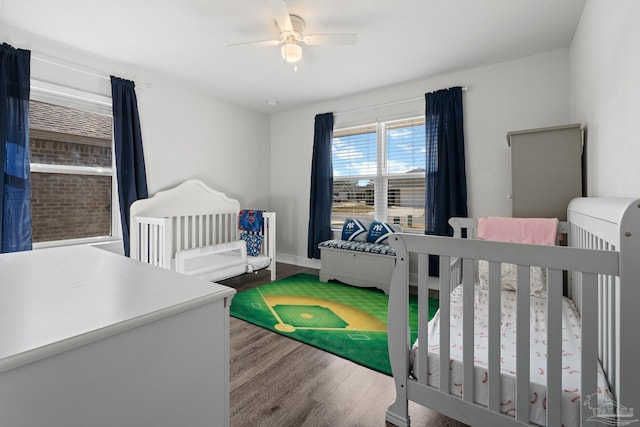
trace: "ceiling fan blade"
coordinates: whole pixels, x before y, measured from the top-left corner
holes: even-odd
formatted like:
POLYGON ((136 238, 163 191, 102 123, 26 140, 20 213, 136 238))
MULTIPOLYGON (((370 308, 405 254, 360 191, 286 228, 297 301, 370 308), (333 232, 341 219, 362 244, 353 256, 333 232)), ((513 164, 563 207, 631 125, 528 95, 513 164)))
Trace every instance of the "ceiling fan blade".
POLYGON ((250 46, 256 47, 267 46, 275 46, 281 43, 281 40, 262 40, 260 41, 245 42, 239 43, 227 44, 227 47, 250 46))
POLYGON ((289 14, 288 8, 286 4, 283 0, 264 0, 267 6, 268 6, 272 13, 280 30, 283 31, 292 31, 293 28, 289 14))
POLYGON ((356 44, 357 40, 357 34, 353 33, 344 33, 340 34, 317 34, 307 35, 303 37, 303 42, 309 45, 325 45, 329 44, 334 45, 352 45, 356 44))

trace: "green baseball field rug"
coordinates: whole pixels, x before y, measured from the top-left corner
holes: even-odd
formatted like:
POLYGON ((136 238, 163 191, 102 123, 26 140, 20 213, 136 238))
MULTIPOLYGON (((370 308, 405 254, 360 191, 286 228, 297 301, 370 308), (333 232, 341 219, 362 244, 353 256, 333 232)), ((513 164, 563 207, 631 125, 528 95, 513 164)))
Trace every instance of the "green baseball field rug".
MULTIPOLYGON (((387 346, 387 312, 388 296, 378 290, 354 287, 334 282, 324 283, 319 281, 318 276, 302 273, 239 293, 234 296, 230 309, 230 315, 321 349, 391 376, 391 371, 387 346)), ((413 342, 417 335, 417 297, 410 294, 410 323, 413 342)), ((438 300, 429 299, 429 319, 434 315, 438 307, 438 300)))

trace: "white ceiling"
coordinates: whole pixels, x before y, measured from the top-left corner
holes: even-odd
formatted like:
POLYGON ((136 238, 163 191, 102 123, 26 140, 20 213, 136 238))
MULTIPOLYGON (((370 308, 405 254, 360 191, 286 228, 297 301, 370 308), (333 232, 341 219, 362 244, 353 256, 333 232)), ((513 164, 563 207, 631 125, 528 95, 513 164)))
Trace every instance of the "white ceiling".
POLYGON ((111 59, 154 70, 192 83, 215 96, 261 111, 270 112, 291 109, 304 104, 350 95, 403 82, 568 47, 573 36, 586 0, 286 0, 289 12, 301 16, 306 22, 306 34, 355 32, 358 36, 357 46, 303 46, 303 60, 296 72, 280 58, 280 47, 227 47, 228 44, 278 38, 279 33, 270 10, 262 0, 0 0, 0 22, 55 41, 111 59), (269 100, 279 101, 276 107, 266 104, 269 100))

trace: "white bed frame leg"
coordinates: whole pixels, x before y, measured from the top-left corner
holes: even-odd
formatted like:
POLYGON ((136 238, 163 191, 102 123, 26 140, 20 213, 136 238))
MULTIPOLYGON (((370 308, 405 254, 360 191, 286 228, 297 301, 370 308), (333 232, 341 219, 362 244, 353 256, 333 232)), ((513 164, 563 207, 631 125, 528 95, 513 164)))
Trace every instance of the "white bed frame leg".
POLYGON ((271 262, 268 268, 271 274, 271 281, 276 281, 276 212, 264 212, 263 217, 265 221, 265 227, 266 241, 264 244, 268 245, 268 254, 271 258, 271 262))
POLYGON ((410 423, 408 412, 407 380, 409 371, 409 358, 408 353, 410 346, 410 334, 407 328, 408 323, 408 299, 409 265, 408 253, 403 241, 399 240, 397 236, 392 236, 389 242, 396 252, 396 266, 393 273, 389 295, 389 313, 395 314, 388 317, 388 342, 390 362, 394 378, 396 393, 396 399, 388 408, 386 412, 386 420, 398 427, 408 427, 410 423))
MULTIPOLYGON (((392 405, 393 409, 392 411, 391 407, 387 409, 386 414, 386 421, 398 427, 410 427, 410 422, 408 414, 408 407, 403 411, 405 412, 404 416, 398 416, 395 412, 394 414, 395 409, 395 405, 399 403, 404 403, 402 402, 397 401, 392 405)), ((406 400, 404 401, 405 405, 407 402, 406 400)))

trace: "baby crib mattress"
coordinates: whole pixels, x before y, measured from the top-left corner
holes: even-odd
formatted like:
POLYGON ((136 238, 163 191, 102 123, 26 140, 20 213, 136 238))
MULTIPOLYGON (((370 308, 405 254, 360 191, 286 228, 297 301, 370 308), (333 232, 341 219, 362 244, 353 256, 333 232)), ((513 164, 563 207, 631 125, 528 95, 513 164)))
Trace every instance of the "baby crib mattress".
MULTIPOLYGON (((579 389, 580 385, 580 344, 581 330, 580 317, 572 301, 563 297, 562 331, 563 335, 562 420, 564 426, 573 426, 579 424, 581 402, 579 389)), ((545 298, 530 296, 530 325, 531 329, 530 342, 530 374, 531 388, 530 421, 539 425, 546 425, 546 343, 545 298)), ((501 365, 502 377, 501 391, 502 413, 514 415, 515 411, 516 339, 515 314, 515 291, 502 291, 501 365)), ((488 291, 476 285, 474 293, 475 319, 475 349, 474 354, 475 364, 474 375, 476 403, 486 405, 488 400, 487 370, 488 362, 488 291)), ((462 397, 463 381, 462 347, 463 293, 462 286, 458 286, 451 295, 450 371, 450 391, 462 397)), ((429 323, 428 385, 439 386, 440 369, 439 360, 439 344, 440 310, 429 323)), ((598 390, 600 399, 605 402, 604 395, 611 398, 603 371, 598 367, 598 390)), ((418 345, 417 340, 412 349, 410 357, 412 362, 417 357, 418 345)), ((414 372, 419 378, 420 372, 414 372)))

